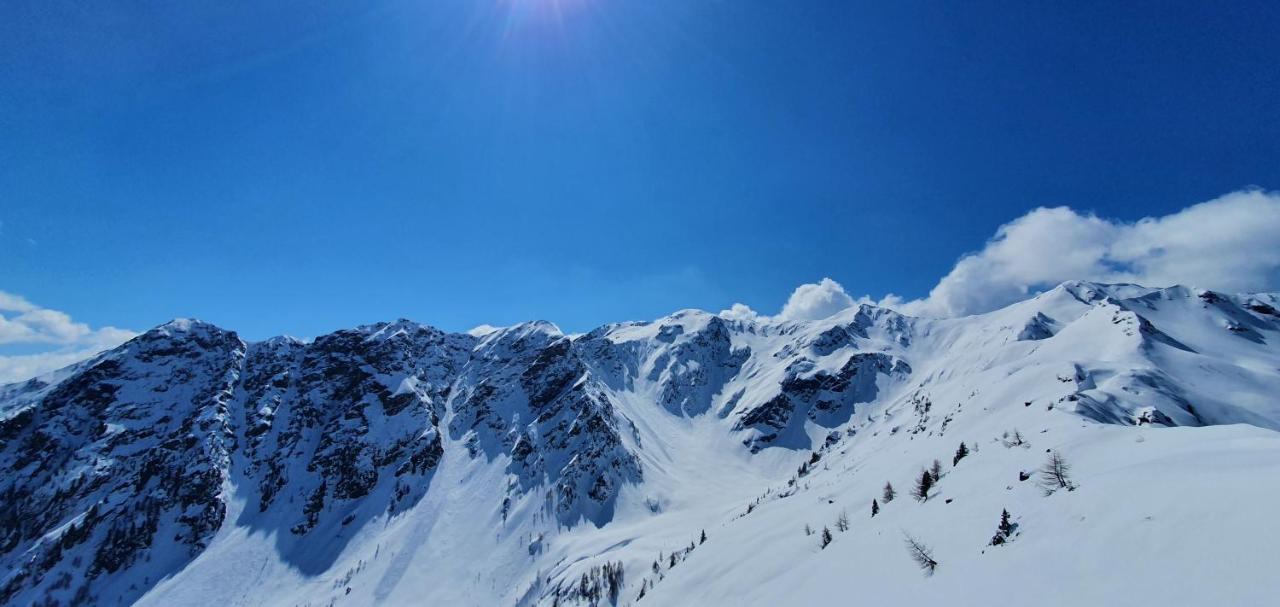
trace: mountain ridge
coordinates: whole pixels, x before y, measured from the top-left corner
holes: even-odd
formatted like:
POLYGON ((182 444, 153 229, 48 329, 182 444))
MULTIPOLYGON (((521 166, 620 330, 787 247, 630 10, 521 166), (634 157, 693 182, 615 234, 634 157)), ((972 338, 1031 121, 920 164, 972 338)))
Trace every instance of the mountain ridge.
MULTIPOLYGON (((405 581, 404 572, 458 587, 429 590, 436 599, 472 604, 600 603, 603 595, 577 584, 580 573, 603 585, 600 563, 621 558, 612 587, 632 595, 652 585, 661 567, 637 581, 640 545, 668 534, 652 526, 727 525, 741 517, 725 510, 755 492, 796 495, 843 453, 888 441, 882 449, 915 448, 956 430, 1016 419, 1067 427, 1199 427, 1242 423, 1280 431, 1280 340, 1276 294, 1229 295, 1177 286, 1163 289, 1071 281, 989 314, 952 319, 916 318, 864 303, 816 321, 729 318, 687 309, 656 320, 609 324, 572 336, 547 321, 532 321, 477 334, 451 333, 404 319, 341 330, 309 340, 281 337, 251 342, 203 320, 174 319, 87 361, 27 382, 0 387, 0 459, 5 475, 0 554, 11 572, 0 581, 2 602, 208 604, 187 582, 235 564, 238 549, 299 584, 308 601, 341 600, 368 563, 367 548, 399 540, 376 531, 406 525, 450 546, 460 538, 439 526, 496 531, 501 556, 473 556, 456 563, 403 544, 350 601, 395 603, 423 590, 422 581, 405 581), (510 575, 520 593, 461 582, 458 573, 510 575), (593 543, 628 529, 645 530, 611 545, 593 543), (458 492, 475 494, 470 510, 459 510, 458 492), (321 589, 315 582, 345 578, 341 588, 321 589)), ((292 604, 296 596, 243 597, 239 604, 292 604)))

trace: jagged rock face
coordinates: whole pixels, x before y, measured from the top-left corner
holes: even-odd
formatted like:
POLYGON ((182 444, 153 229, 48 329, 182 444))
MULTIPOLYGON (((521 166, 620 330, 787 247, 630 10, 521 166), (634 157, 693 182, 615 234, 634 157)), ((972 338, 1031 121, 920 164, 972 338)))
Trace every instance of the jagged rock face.
POLYGON ((1053 336, 1055 321, 1042 313, 1038 312, 1030 319, 1029 319, 1017 335, 1017 339, 1023 341, 1031 341, 1047 339, 1053 336))
MULTIPOLYGON (((311 343, 269 342, 251 349, 244 382, 250 475, 259 478, 259 510, 266 511, 279 499, 282 488, 289 487, 291 501, 306 501, 301 518, 290 530, 296 534, 305 534, 317 524, 321 510, 335 503, 358 501, 376 488, 406 474, 422 475, 430 472, 443 454, 439 425, 453 377, 464 362, 473 340, 469 336, 449 335, 404 320, 325 335, 311 343)), ((407 493, 403 483, 397 487, 393 503, 381 506, 394 510, 407 493)))
POLYGON ((479 345, 458 384, 459 390, 452 404, 455 414, 451 429, 454 437, 465 437, 473 454, 510 456, 508 469, 515 477, 512 491, 523 491, 538 486, 548 486, 548 498, 560 520, 570 525, 580 516, 602 525, 607 518, 612 499, 622 484, 639 480, 642 476, 636 456, 624 445, 620 427, 627 421, 621 418, 583 360, 579 345, 549 324, 533 323, 496 332, 479 345))
MULTIPOLYGON (((3 423, 0 462, 5 471, 0 487, 0 519, 3 525, 0 552, 11 571, 0 589, 0 602, 8 602, 30 586, 55 587, 73 578, 91 580, 134 566, 149 554, 149 547, 167 543, 180 547, 156 556, 180 563, 198 554, 223 522, 227 510, 221 494, 235 440, 228 409, 244 356, 244 345, 235 334, 206 325, 171 325, 153 330, 89 364, 3 423)), ((88 588, 64 588, 67 595, 91 603, 88 588)))
POLYGON ((627 391, 635 389, 638 381, 657 387, 656 402, 673 414, 689 416, 699 415, 708 411, 726 384, 738 374, 752 353, 749 347, 734 345, 728 321, 699 312, 681 312, 660 323, 634 323, 602 327, 574 342, 590 365, 593 374, 614 389, 627 391), (637 329, 644 330, 646 339, 627 338, 626 334, 637 329))
POLYGON ((734 349, 726 321, 713 316, 702 329, 681 340, 677 339, 683 332, 683 326, 678 324, 664 326, 659 335, 659 342, 671 343, 673 347, 664 351, 654 359, 649 379, 660 383, 662 387, 659 402, 670 411, 687 415, 701 414, 710 408, 713 399, 730 379, 736 375, 751 354, 749 348, 734 349))
MULTIPOLYGON (((857 404, 871 402, 877 398, 879 376, 900 380, 910 375, 912 369, 905 361, 883 353, 854 353, 834 372, 822 369, 812 360, 803 357, 790 363, 774 397, 759 405, 743 411, 735 427, 739 430, 752 429, 758 431, 744 441, 754 452, 781 441, 790 445, 798 438, 807 439, 800 424, 807 420, 825 428, 833 428, 848 421, 853 414, 857 404)), ((795 446, 806 446, 806 440, 795 446)))
POLYGON ((10 391, 10 401, 23 403, 0 421, 0 451, 5 471, 0 518, 5 524, 0 552, 14 572, 3 580, 3 601, 19 596, 58 597, 87 605, 95 600, 92 588, 61 587, 62 579, 95 579, 131 568, 155 572, 154 581, 198 554, 226 520, 225 485, 237 478, 261 511, 279 515, 262 520, 287 522, 293 535, 307 535, 331 511, 346 523, 403 506, 423 494, 444 451, 439 423, 455 377, 476 339, 402 321, 334 333, 308 343, 283 338, 247 345, 234 334, 203 323, 178 321, 149 332, 80 369, 55 386, 33 381, 10 391), (365 499, 378 487, 386 487, 377 500, 365 499), (172 543, 186 548, 176 551, 163 548, 172 543))

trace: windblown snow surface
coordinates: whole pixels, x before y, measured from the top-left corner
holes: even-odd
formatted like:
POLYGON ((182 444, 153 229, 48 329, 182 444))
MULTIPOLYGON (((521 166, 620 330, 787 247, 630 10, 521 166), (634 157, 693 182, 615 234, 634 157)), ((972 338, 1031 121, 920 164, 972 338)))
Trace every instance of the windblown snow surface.
POLYGON ((101 356, 43 378, 0 388, 0 596, 5 604, 274 605, 1050 605, 1268 605, 1280 595, 1273 551, 1280 545, 1280 299, 1274 294, 1232 295, 1196 290, 1071 282, 994 313, 957 319, 920 319, 864 304, 817 322, 736 321, 694 310, 569 337, 547 322, 454 335, 406 321, 361 327, 306 342, 284 338, 255 343, 198 321, 174 321, 101 356), (1053 451, 1069 465, 1070 487, 1047 486, 1040 472, 1053 451), (936 458, 941 463, 937 483, 923 502, 909 493, 936 458), (936 566, 930 575, 908 553, 907 536, 926 546, 936 566), (1011 515, 1006 542, 991 546, 1004 509, 1011 515))

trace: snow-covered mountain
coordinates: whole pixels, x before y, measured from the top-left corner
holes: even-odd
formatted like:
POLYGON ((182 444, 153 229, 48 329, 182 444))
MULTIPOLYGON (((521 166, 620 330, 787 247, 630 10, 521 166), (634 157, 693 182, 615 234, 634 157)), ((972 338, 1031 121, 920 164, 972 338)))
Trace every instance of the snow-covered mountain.
POLYGON ((616 323, 573 337, 542 321, 479 334, 451 334, 404 320, 341 331, 307 342, 283 337, 255 343, 200 321, 173 321, 81 364, 0 390, 0 602, 9 605, 607 605, 764 605, 863 602, 874 604, 1270 604, 1280 591, 1271 556, 1280 539, 1275 515, 1280 477, 1280 296, 1071 282, 994 313, 955 319, 921 319, 864 304, 820 321, 741 320, 688 309, 653 322, 616 323), (1040 471, 1053 456, 1070 468, 1056 480, 1040 471), (909 495, 920 483, 933 484, 921 500, 909 495))

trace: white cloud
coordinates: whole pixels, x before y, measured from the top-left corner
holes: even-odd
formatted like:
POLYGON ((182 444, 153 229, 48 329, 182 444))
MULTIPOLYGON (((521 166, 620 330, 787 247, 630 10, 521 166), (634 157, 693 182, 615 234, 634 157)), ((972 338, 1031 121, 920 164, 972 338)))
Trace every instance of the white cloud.
POLYGON ((1226 291, 1272 290, 1280 286, 1280 193, 1246 189, 1160 217, 1150 217, 1131 223, 1101 218, 1064 207, 1036 209, 998 229, 982 250, 962 257, 924 299, 905 302, 891 294, 881 303, 913 315, 945 317, 981 313, 1013 303, 1040 289, 1073 279, 1107 282, 1130 282, 1156 287, 1180 284, 1226 291))
MULTIPOLYGON (((950 317, 991 311, 1023 299, 1042 289, 1070 280, 1135 283, 1156 287, 1179 284, 1232 292, 1280 289, 1280 193, 1245 189, 1165 215, 1128 222, 1103 218, 1066 207, 1038 208, 1000 227, 980 251, 963 256, 924 298, 910 301, 891 293, 874 303, 917 316, 950 317)), ((874 301, 865 296, 855 300, 835 281, 825 277, 820 283, 802 285, 794 291, 777 317, 760 315, 742 303, 720 313, 725 319, 798 320, 825 318, 855 304, 874 301)))
POLYGON ((761 320, 770 321, 819 320, 835 314, 858 303, 870 302, 867 298, 853 299, 839 283, 830 278, 824 278, 817 283, 802 284, 794 290, 778 315, 770 317, 761 315, 743 303, 735 303, 731 308, 720 311, 719 316, 733 320, 761 320))
POLYGON ((0 312, 26 312, 36 309, 35 306, 21 297, 0 291, 0 312))
POLYGON ((751 308, 745 304, 739 303, 735 303, 729 309, 723 310, 718 314, 721 317, 730 320, 754 321, 759 319, 760 315, 751 308))
POLYGON ((826 318, 853 305, 854 301, 837 282, 829 278, 823 278, 819 283, 801 285, 791 295, 778 316, 782 320, 816 320, 826 318))
POLYGON ((85 323, 75 322, 66 312, 40 307, 19 296, 0 291, 0 346, 39 346, 43 351, 13 355, 0 355, 0 384, 21 381, 87 358, 98 352, 114 347, 135 336, 135 332, 110 326, 94 329, 85 323))

